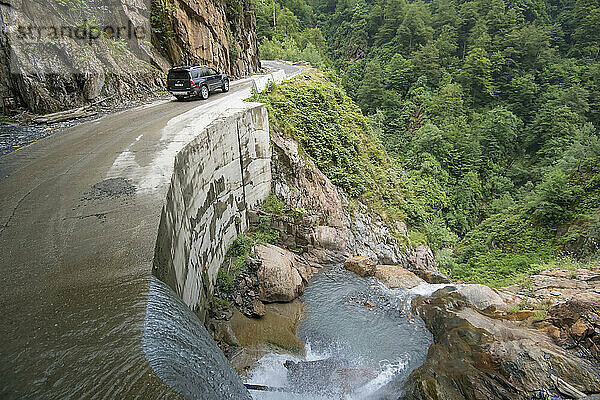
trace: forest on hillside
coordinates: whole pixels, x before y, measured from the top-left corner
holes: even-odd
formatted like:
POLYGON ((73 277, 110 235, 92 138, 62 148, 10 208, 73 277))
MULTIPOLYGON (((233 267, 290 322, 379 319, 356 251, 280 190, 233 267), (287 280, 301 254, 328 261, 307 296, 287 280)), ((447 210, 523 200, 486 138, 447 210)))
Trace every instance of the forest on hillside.
MULTIPOLYGON (((508 284, 552 263, 587 263, 597 261, 600 226, 600 45, 600 0, 433 0, 429 2, 405 0, 256 0, 257 31, 262 59, 304 60, 329 73, 368 118, 366 127, 381 144, 391 161, 397 181, 376 197, 385 204, 393 205, 394 216, 410 223, 412 243, 427 243, 436 253, 441 266, 452 278, 495 285, 508 284)), ((329 177, 356 196, 369 195, 371 191, 338 175, 352 171, 332 154, 331 161, 338 166, 329 177)))

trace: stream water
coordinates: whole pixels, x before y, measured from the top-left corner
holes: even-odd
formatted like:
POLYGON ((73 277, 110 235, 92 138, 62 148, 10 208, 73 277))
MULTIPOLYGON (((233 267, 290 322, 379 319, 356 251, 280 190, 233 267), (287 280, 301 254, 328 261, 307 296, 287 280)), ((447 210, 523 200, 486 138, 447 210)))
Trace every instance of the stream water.
POLYGON ((442 286, 424 284, 411 290, 390 290, 373 278, 362 278, 340 266, 322 269, 311 281, 302 298, 306 308, 306 316, 299 329, 299 335, 306 345, 306 356, 302 358, 283 353, 269 353, 262 357, 250 373, 246 383, 268 386, 272 391, 250 391, 254 399, 397 399, 402 396, 402 388, 410 373, 424 362, 433 339, 420 318, 412 316, 410 312, 410 299, 417 294, 428 294, 442 286))
POLYGON ((222 399, 241 400, 249 398, 247 392, 237 374, 215 343, 203 324, 183 303, 169 287, 156 278, 152 277, 149 291, 142 346, 146 359, 158 377, 170 387, 189 399, 222 399))

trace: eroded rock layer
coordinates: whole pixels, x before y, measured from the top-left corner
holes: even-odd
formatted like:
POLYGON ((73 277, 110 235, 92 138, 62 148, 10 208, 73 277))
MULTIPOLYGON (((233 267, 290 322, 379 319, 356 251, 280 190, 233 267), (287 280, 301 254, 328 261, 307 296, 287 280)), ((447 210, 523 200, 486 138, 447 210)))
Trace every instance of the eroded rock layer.
POLYGON ((543 330, 533 329, 524 322, 510 321, 495 314, 492 307, 482 310, 470 302, 460 291, 453 288, 438 290, 431 298, 421 297, 413 301, 413 311, 422 317, 434 338, 434 344, 430 347, 426 363, 411 374, 406 391, 408 399, 430 400, 477 399, 523 399, 555 397, 580 398, 586 395, 600 392, 600 372, 592 361, 581 357, 575 352, 560 347, 543 330))

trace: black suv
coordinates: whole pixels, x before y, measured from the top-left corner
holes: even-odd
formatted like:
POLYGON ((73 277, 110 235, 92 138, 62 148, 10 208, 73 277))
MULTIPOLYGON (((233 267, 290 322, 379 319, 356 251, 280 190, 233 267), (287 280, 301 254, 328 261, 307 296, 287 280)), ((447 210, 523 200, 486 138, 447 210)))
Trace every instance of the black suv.
POLYGON ((203 99, 207 99, 211 91, 220 89, 224 92, 229 91, 229 77, 225 74, 220 73, 213 68, 206 66, 181 66, 170 69, 167 76, 167 90, 179 100, 189 97, 198 96, 203 99))

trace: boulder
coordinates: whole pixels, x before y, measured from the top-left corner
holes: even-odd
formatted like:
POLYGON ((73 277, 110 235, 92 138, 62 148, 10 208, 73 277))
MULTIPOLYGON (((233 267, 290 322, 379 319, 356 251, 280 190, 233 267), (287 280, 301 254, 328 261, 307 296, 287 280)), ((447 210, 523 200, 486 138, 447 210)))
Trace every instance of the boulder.
POLYGON ((429 297, 417 297, 412 304, 413 312, 420 316, 433 336, 434 343, 429 349, 426 362, 411 373, 406 385, 406 399, 428 400, 491 399, 520 400, 535 398, 541 393, 547 393, 560 398, 577 394, 600 393, 600 372, 594 364, 559 347, 544 332, 532 329, 526 323, 494 318, 483 313, 471 304, 459 291, 452 288, 443 288, 429 297))
POLYGON ((531 277, 532 282, 536 290, 541 289, 555 288, 578 289, 586 289, 588 286, 586 282, 581 280, 565 278, 565 277, 541 274, 539 275, 535 275, 531 277))
POLYGON ((495 308, 497 310, 507 310, 509 306, 507 303, 517 302, 519 300, 516 296, 509 298, 507 294, 502 295, 496 290, 484 285, 478 284, 462 284, 457 286, 458 292, 473 306, 479 310, 485 310, 491 307, 495 308))
POLYGON ((252 301, 252 316, 255 317, 261 317, 265 315, 266 311, 265 305, 259 300, 259 299, 255 298, 252 301))
POLYGON ((301 275, 298 269, 299 264, 294 254, 282 248, 269 244, 256 246, 255 250, 256 256, 261 260, 261 264, 257 271, 259 283, 259 299, 264 302, 286 302, 291 301, 300 295, 304 289, 304 283, 301 275))
POLYGON ((600 361, 600 294, 593 291, 580 292, 575 294, 565 302, 551 307, 548 311, 548 318, 552 323, 554 329, 549 329, 558 344, 568 346, 579 345, 581 349, 586 349, 588 354, 600 361))
POLYGON ((355 273, 362 277, 371 276, 375 275, 376 268, 376 264, 373 260, 368 257, 364 256, 355 256, 346 260, 344 264, 344 268, 355 273))
POLYGON ((391 289, 401 288, 410 289, 426 282, 413 273, 399 266, 389 265, 376 265, 374 277, 379 280, 387 287, 391 289))
POLYGON ((440 272, 437 266, 433 253, 430 248, 424 245, 419 245, 409 253, 408 261, 409 265, 408 269, 427 282, 435 284, 451 283, 450 279, 440 272))
POLYGON ((303 281, 305 285, 308 281, 313 275, 316 270, 303 258, 293 254, 294 258, 292 263, 293 267, 297 270, 303 281))

